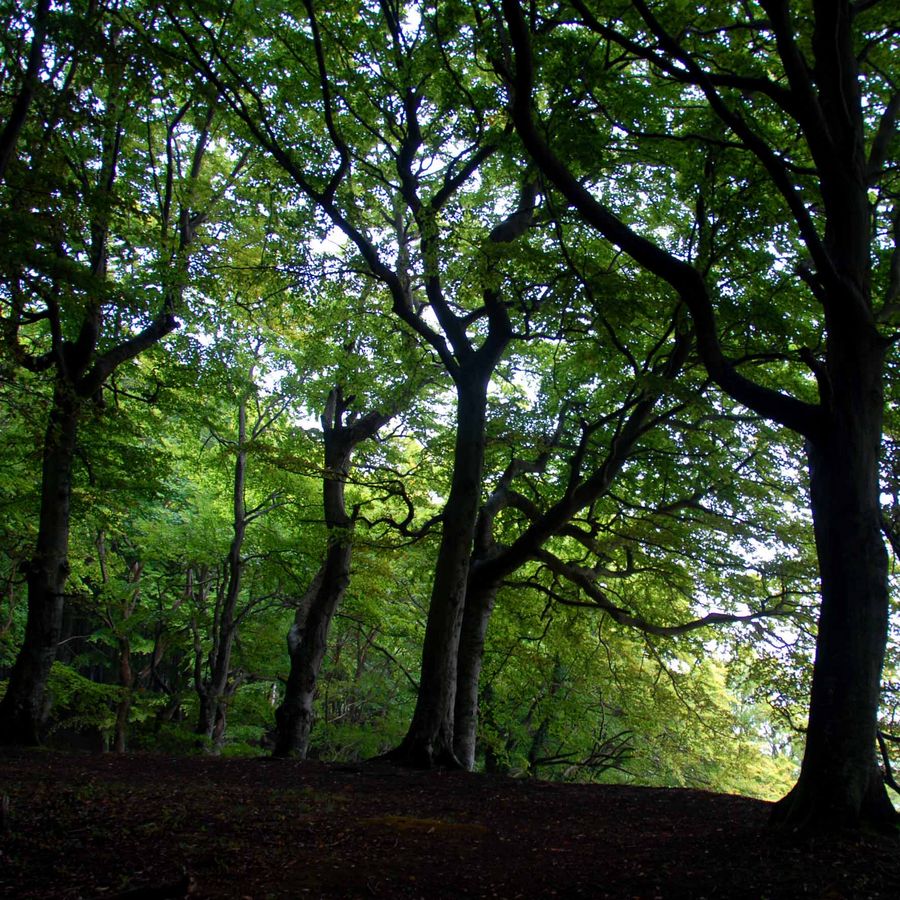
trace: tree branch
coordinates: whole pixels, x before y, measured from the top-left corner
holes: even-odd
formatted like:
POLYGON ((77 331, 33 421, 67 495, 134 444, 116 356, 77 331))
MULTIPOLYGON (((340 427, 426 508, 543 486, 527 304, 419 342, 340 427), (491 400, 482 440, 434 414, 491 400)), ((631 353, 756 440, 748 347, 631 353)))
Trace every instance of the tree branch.
POLYGON ((0 135, 0 181, 4 180, 7 169, 13 158, 19 134, 26 120, 29 109, 39 82, 40 69, 43 63, 43 50, 46 37, 48 15, 51 4, 49 0, 38 0, 31 26, 32 38, 22 85, 12 105, 8 119, 0 135))
POLYGON ((701 357, 711 377, 729 395, 758 413, 808 437, 818 434, 823 415, 821 408, 759 384, 741 375, 724 355, 719 341, 714 309, 707 285, 695 269, 637 233, 594 197, 551 150, 537 129, 532 112, 534 65, 528 30, 518 0, 503 0, 503 6, 516 57, 515 79, 512 88, 513 118, 522 140, 541 169, 585 220, 638 263, 673 287, 691 312, 701 357))

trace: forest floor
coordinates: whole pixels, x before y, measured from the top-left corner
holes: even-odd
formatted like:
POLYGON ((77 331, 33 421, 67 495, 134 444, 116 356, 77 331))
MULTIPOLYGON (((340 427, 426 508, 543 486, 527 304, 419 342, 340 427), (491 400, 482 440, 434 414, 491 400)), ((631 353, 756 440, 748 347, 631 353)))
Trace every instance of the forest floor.
POLYGON ((0 794, 8 798, 0 825, 0 897, 154 900, 188 896, 195 898, 529 898, 895 898, 900 897, 900 843, 879 836, 788 845, 764 832, 770 805, 758 800, 691 790, 549 783, 460 773, 405 771, 377 763, 355 766, 256 759, 173 758, 147 755, 76 756, 40 751, 0 754, 0 794))

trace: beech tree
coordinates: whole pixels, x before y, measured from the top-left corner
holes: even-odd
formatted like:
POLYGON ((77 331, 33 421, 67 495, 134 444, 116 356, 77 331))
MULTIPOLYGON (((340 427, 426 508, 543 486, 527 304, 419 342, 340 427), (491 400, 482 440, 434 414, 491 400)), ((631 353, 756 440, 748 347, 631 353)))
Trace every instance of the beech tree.
POLYGON ((327 646, 327 636, 335 612, 342 599, 350 578, 353 542, 354 514, 348 513, 344 493, 354 451, 360 443, 373 437, 391 418, 391 412, 370 411, 361 416, 351 413, 349 400, 341 387, 335 387, 329 394, 321 419, 324 445, 323 492, 323 510, 328 536, 325 558, 297 605, 294 622, 287 638, 291 665, 282 702, 276 711, 277 728, 274 752, 276 756, 296 755, 305 759, 308 748, 313 706, 319 671, 327 646))
POLYGON ((307 298, 315 313, 307 334, 298 335, 290 357, 296 367, 306 373, 301 390, 306 407, 320 406, 319 429, 307 431, 315 440, 321 459, 305 461, 305 469, 320 482, 321 509, 324 538, 315 572, 293 601, 294 615, 287 639, 290 668, 282 699, 275 712, 274 755, 307 758, 321 668, 327 653, 329 632, 351 581, 358 526, 371 537, 373 524, 367 520, 365 510, 373 505, 383 514, 395 494, 401 494, 405 528, 414 515, 405 484, 390 465, 397 442, 405 433, 404 417, 412 403, 425 398, 423 388, 435 374, 426 353, 404 332, 397 332, 390 317, 372 313, 372 284, 347 272, 347 261, 339 256, 330 260, 323 252, 318 261, 319 271, 327 274, 307 298), (396 360, 394 371, 384 370, 384 359, 396 360))
MULTIPOLYGON (((456 658, 473 533, 482 487, 488 385, 514 334, 513 310, 526 316, 547 286, 534 284, 507 296, 505 260, 533 223, 539 195, 536 182, 504 165, 493 168, 490 181, 479 176, 510 134, 503 121, 494 123, 486 106, 475 102, 461 74, 442 53, 441 42, 455 32, 453 19, 408 23, 402 6, 385 2, 378 10, 318 12, 308 3, 304 20, 288 32, 255 9, 229 8, 216 35, 207 21, 174 19, 193 68, 220 93, 251 139, 281 165, 310 203, 346 236, 367 272, 386 289, 394 315, 433 353, 452 381, 457 407, 451 481, 441 519, 442 539, 438 550, 422 660, 419 699, 408 734, 392 758, 413 764, 456 763, 453 753, 453 713, 456 658), (276 87, 278 114, 264 99, 258 70, 287 75, 276 87), (258 39, 260 52, 245 65, 234 62, 233 48, 258 39), (274 61, 306 59, 304 68, 274 61), (367 190, 365 207, 358 200, 363 184, 367 190), (508 213, 494 212, 503 203, 508 213)), ((466 66, 462 44, 453 57, 466 66)), ((498 97, 488 92, 485 103, 498 97)))
POLYGON ((2 741, 29 744, 39 740, 45 683, 56 652, 67 581, 72 481, 79 421, 87 405, 103 403, 103 387, 115 371, 173 331, 188 269, 188 258, 213 196, 201 189, 215 112, 207 101, 171 92, 164 70, 145 64, 134 41, 134 32, 101 4, 61 11, 51 35, 40 18, 47 12, 40 3, 22 83, 4 130, 6 170, 0 209, 4 228, 16 237, 3 248, 0 296, 5 355, 16 366, 48 378, 53 387, 43 445, 40 510, 35 548, 26 567, 28 617, 24 640, 0 706, 2 741), (124 211, 142 207, 154 224, 152 231, 124 211))
MULTIPOLYGON (((532 6, 529 18, 516 0, 504 0, 503 9, 514 56, 507 71, 516 126, 539 168, 596 230, 673 288, 690 310, 702 359, 718 388, 745 406, 803 437, 809 469, 810 501, 821 576, 821 604, 805 754, 798 784, 775 810, 774 821, 791 830, 832 829, 867 823, 882 825, 896 821, 875 758, 875 732, 888 619, 887 557, 881 534, 879 467, 886 355, 895 340, 898 257, 896 223, 896 120, 900 104, 896 72, 896 29, 887 4, 816 0, 807 8, 781 0, 769 0, 739 8, 690 10, 676 3, 648 4, 640 0, 613 9, 601 3, 572 2, 565 32, 554 28, 559 10, 532 6), (557 136, 574 122, 553 100, 560 88, 551 84, 539 100, 534 95, 558 31, 564 45, 579 45, 591 67, 587 83, 563 88, 594 140, 611 159, 625 143, 678 141, 722 154, 708 174, 725 193, 742 177, 766 183, 771 202, 759 211, 770 232, 772 274, 793 269, 790 303, 760 309, 743 286, 741 253, 709 272, 697 266, 683 247, 673 246, 651 225, 619 214, 609 170, 566 157, 554 149, 557 136), (753 343, 767 350, 771 365, 753 378, 735 364, 732 308, 755 310, 753 343), (612 95, 615 90, 646 98, 630 121, 623 121, 612 95), (783 389, 777 373, 794 371, 805 366, 808 382, 798 390, 783 389)), ((717 214, 715 193, 682 183, 679 197, 686 208, 703 204, 707 240, 716 240, 717 214)), ((638 156, 635 162, 652 192, 658 170, 638 156)))
MULTIPOLYGON (((775 555, 780 542, 772 526, 779 518, 776 463, 764 449, 768 440, 746 415, 720 408, 708 394, 705 374, 693 351, 693 336, 677 300, 668 323, 658 313, 666 299, 652 281, 599 261, 608 248, 589 240, 566 254, 569 270, 575 270, 574 257, 590 261, 595 274, 573 278, 572 290, 589 295, 578 305, 570 298, 563 321, 572 321, 551 340, 522 347, 513 363, 541 375, 532 400, 521 399, 525 412, 507 405, 504 423, 493 438, 493 465, 506 452, 508 461, 480 509, 469 571, 457 677, 455 744, 457 757, 470 769, 475 760, 479 679, 486 634, 497 596, 504 588, 539 593, 549 604, 581 608, 589 619, 608 619, 618 627, 658 638, 673 638, 706 628, 765 619, 793 616, 804 603, 802 580, 773 557, 768 574, 735 552, 751 535, 775 555), (712 587, 705 572, 714 567, 718 586, 712 587), (559 416, 551 432, 548 411, 559 416), (742 441, 733 434, 736 425, 742 429, 742 441), (727 490, 715 489, 723 481, 731 482, 727 490), (765 478, 765 493, 754 484, 765 478), (530 441, 521 431, 536 430, 530 441), (664 546, 667 561, 658 559, 664 546)), ((553 318, 545 309, 545 333, 553 318)))

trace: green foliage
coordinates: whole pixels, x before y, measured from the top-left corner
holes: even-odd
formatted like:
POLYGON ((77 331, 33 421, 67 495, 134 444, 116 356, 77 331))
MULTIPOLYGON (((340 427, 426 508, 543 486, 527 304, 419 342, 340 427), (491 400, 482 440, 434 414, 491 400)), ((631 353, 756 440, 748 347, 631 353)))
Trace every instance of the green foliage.
MULTIPOLYGON (((52 739, 54 733, 64 730, 68 732, 99 732, 108 740, 111 736, 115 723, 117 706, 123 695, 123 689, 119 686, 100 683, 85 677, 72 667, 57 661, 52 667, 48 690, 51 706, 51 713, 48 725, 48 736, 52 739)), ((140 694, 132 698, 130 714, 131 722, 142 723, 151 718, 161 704, 161 698, 152 695, 140 694)))
POLYGON ((353 579, 339 613, 335 618, 329 640, 330 649, 323 666, 316 702, 311 752, 321 759, 359 760, 385 753, 401 740, 415 704, 414 682, 420 652, 428 592, 428 555, 422 546, 409 548, 389 556, 362 543, 356 550, 353 579))
POLYGON ((191 755, 203 752, 198 736, 187 723, 161 722, 147 722, 144 727, 138 726, 130 730, 130 747, 132 751, 157 753, 168 755, 191 755))
POLYGON ((492 622, 485 655, 480 740, 485 766, 546 777, 614 783, 642 783, 700 788, 771 798, 781 795, 795 773, 795 760, 767 742, 768 717, 764 708, 755 705, 744 684, 727 684, 728 661, 712 641, 680 641, 674 645, 640 638, 628 630, 598 624, 592 614, 549 606, 521 591, 501 596, 492 622))
MULTIPOLYGON (((488 292, 499 291, 515 337, 490 378, 483 495, 496 490, 514 461, 536 463, 511 480, 515 498, 495 518, 492 551, 501 552, 594 473, 609 472, 609 484, 543 543, 542 550, 586 573, 615 612, 670 631, 712 611, 741 615, 777 607, 778 618, 663 638, 621 625, 585 589, 534 557, 509 576, 490 628, 482 681, 480 763, 519 774, 699 787, 776 797, 791 779, 806 711, 817 586, 801 447, 710 388, 679 299, 586 228, 546 182, 538 180, 535 222, 512 246, 490 242, 491 230, 517 207, 524 182, 536 179, 507 120, 508 47, 491 16, 471 3, 413 7, 398 36, 390 34, 384 5, 316 4, 327 91, 306 15, 272 2, 202 3, 165 17, 153 6, 126 4, 113 17, 81 4, 55 9, 42 77, 0 197, 0 313, 5 336, 0 359, 0 666, 10 667, 25 630, 25 564, 34 553, 43 433, 52 390, 50 371, 18 364, 75 343, 86 322, 96 322, 98 354, 136 336, 168 296, 177 298, 180 332, 118 368, 82 407, 74 479, 64 659, 52 669, 51 730, 90 728, 111 735, 119 701, 130 691, 129 746, 144 750, 197 753, 195 679, 209 670, 234 524, 234 466, 247 453, 246 507, 255 512, 246 531, 224 754, 261 754, 288 665, 284 635, 323 553, 321 418, 329 392, 341 385, 351 418, 374 410, 398 413, 377 439, 359 448, 347 488, 357 545, 351 584, 333 630, 316 702, 313 751, 323 759, 361 759, 396 746, 413 709, 438 525, 414 541, 411 533, 438 514, 449 492, 455 411, 446 370, 451 313, 474 348, 487 338, 488 292), (409 307, 403 323, 372 255, 399 274, 409 307), (646 423, 623 459, 614 458, 635 407, 652 399, 646 423), (109 191, 100 177, 113 134, 122 156, 109 191), (97 233, 105 228, 107 264, 91 267, 97 233), (192 176, 190 166, 207 123, 205 164, 192 176), (241 403, 254 427, 242 445, 236 423, 241 403), (682 339, 688 346, 676 378, 666 370, 682 339), (116 685, 128 649, 133 684, 116 685), (255 133, 246 110, 267 112, 255 133), (188 254, 183 215, 196 232, 188 254)), ((652 78, 631 60, 597 52, 597 42, 549 18, 540 31, 538 103, 547 137, 587 187, 659 244, 702 269, 719 289, 723 351, 761 383, 815 399, 807 355, 822 348, 824 322, 803 281, 804 247, 782 223, 784 201, 678 78, 652 78)), ((730 7, 669 2, 656 10, 689 43, 709 37, 721 66, 766 78, 772 35, 730 30, 730 7)), ((783 150, 810 210, 818 202, 802 146, 767 98, 729 89, 728 98, 783 150)), ((27 30, 22 10, 6 3, 0 106, 5 122, 23 67, 27 30)), ((884 470, 886 516, 898 522, 897 371, 889 370, 884 470)), ((893 64, 883 41, 869 55, 874 110, 883 108, 893 64)), ((896 242, 881 229, 872 284, 887 292, 896 242)), ((889 651, 884 726, 897 729, 897 640, 889 651)), ((895 192, 879 184, 871 200, 880 221, 895 213, 895 192)), ((630 10, 621 25, 637 35, 642 26, 630 10)))

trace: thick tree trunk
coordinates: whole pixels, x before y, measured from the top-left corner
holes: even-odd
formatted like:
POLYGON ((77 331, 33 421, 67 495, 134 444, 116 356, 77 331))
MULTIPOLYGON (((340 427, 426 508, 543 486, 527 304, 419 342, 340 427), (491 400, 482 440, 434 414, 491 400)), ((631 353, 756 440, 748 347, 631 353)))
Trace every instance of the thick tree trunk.
POLYGON ((882 350, 874 333, 851 342, 849 325, 839 341, 832 340, 830 366, 835 392, 827 428, 820 438, 808 441, 812 513, 820 569, 822 597, 805 753, 798 783, 775 809, 772 823, 791 831, 809 832, 894 823, 897 817, 889 801, 876 760, 876 734, 881 674, 888 623, 887 554, 882 540, 879 495, 879 459, 883 402, 881 382, 882 350))
POLYGON ((481 493, 484 458, 487 378, 476 377, 457 381, 458 405, 454 463, 450 493, 443 514, 443 527, 423 646, 420 684, 416 707, 410 727, 401 745, 386 756, 404 765, 427 767, 438 765, 462 767, 454 752, 454 719, 457 678, 457 659, 476 519, 481 493))
POLYGON ((39 743, 44 714, 46 685, 57 651, 64 606, 64 587, 69 573, 68 552, 72 476, 79 408, 79 400, 64 382, 59 381, 56 386, 44 444, 39 527, 35 552, 27 571, 28 607, 24 640, 14 665, 5 696, 0 703, 0 743, 18 745, 35 745, 39 743))
POLYGON ((471 578, 468 586, 458 652, 457 690, 455 704, 454 735, 454 752, 459 761, 468 771, 474 768, 477 739, 479 682, 482 665, 486 633, 495 603, 499 585, 495 582, 483 584, 473 584, 471 578))

